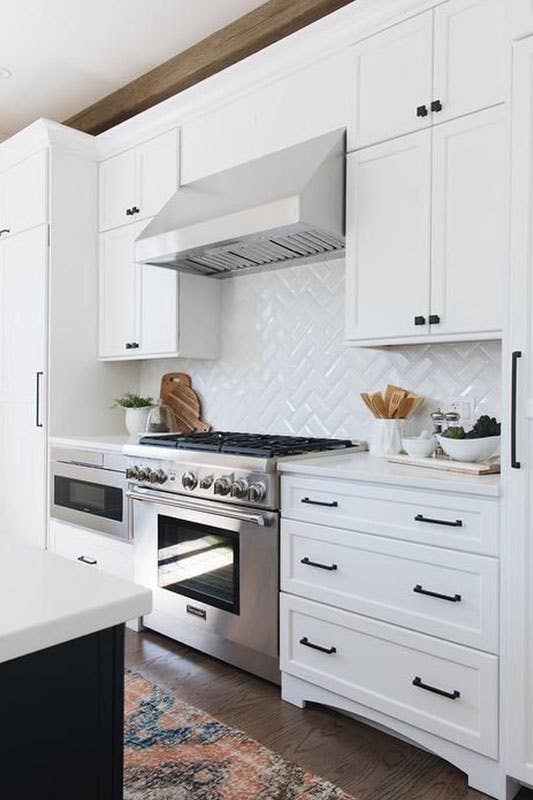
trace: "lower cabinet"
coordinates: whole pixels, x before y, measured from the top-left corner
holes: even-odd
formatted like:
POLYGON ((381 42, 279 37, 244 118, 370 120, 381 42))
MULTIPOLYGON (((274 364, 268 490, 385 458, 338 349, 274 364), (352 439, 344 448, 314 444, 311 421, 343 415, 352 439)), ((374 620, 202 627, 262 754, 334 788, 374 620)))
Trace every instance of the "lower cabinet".
POLYGON ((147 223, 143 222, 116 228, 99 235, 99 359, 104 360, 141 359, 160 357, 216 358, 219 349, 220 282, 213 279, 180 273, 170 269, 135 263, 133 244, 147 223))
POLYGON ((133 568, 133 543, 125 542, 101 535, 93 531, 75 526, 55 519, 51 519, 49 533, 49 549, 59 555, 86 564, 88 568, 99 569, 120 578, 133 581, 134 577, 133 568))

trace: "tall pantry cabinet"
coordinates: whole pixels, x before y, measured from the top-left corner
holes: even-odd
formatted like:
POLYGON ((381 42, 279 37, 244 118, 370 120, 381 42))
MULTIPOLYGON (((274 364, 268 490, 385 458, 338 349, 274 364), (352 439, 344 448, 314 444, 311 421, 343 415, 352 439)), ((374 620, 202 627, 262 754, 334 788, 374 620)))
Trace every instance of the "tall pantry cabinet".
POLYGON ((96 361, 97 325, 96 321, 97 273, 96 217, 97 209, 97 170, 94 138, 57 124, 40 120, 0 145, 0 533, 17 536, 41 548, 46 545, 47 491, 47 433, 64 435, 94 432, 114 433, 115 420, 108 410, 114 397, 124 389, 124 381, 131 377, 126 370, 110 370, 96 361))

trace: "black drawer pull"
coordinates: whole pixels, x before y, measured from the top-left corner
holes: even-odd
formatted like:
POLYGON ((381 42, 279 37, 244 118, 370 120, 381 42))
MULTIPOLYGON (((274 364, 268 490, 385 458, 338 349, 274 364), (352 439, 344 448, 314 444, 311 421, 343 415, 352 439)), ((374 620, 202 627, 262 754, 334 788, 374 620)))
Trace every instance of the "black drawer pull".
POLYGON ((462 520, 449 521, 430 518, 425 517, 421 514, 417 514, 414 519, 418 522, 422 522, 427 523, 447 526, 454 527, 462 527, 462 520))
POLYGON ((307 557, 301 559, 302 564, 318 568, 329 571, 336 571, 339 567, 335 564, 328 565, 317 562, 312 561, 307 557))
POLYGON ((414 321, 415 326, 423 326, 426 324, 426 320, 425 316, 420 315, 416 315, 418 316, 415 316, 414 321))
POLYGON ((460 594, 448 595, 435 592, 429 590, 425 590, 419 583, 413 587, 413 592, 424 595, 452 602, 459 602, 462 600, 462 596, 460 594))
POLYGON ((428 110, 426 105, 421 105, 417 107, 416 111, 417 117, 424 117, 428 116, 428 110))
POLYGON ((87 558, 86 556, 82 555, 77 558, 77 560, 86 564, 91 565, 95 565, 98 563, 96 559, 87 558))
POLYGON ((451 692, 423 683, 420 677, 417 676, 413 679, 412 684, 417 687, 425 690, 453 700, 460 698, 460 693, 457 689, 451 692))
POLYGON ((522 351, 513 351, 512 356, 511 387, 511 430, 510 434, 511 446, 511 467, 514 469, 521 469, 521 462, 517 458, 517 449, 516 445, 517 439, 517 395, 518 361, 522 356, 522 351))
POLYGON ((338 502, 336 501, 329 502, 315 501, 307 497, 301 498, 301 503, 319 506, 328 507, 338 507, 338 502))
POLYGON ((441 101, 440 100, 436 100, 432 102, 430 107, 432 112, 439 112, 443 110, 443 106, 441 101))
POLYGON ((8 234, 10 233, 10 229, 6 229, 1 229, 0 232, 0 236, 2 236, 4 234, 8 234))
POLYGON ((429 317, 429 322, 431 325, 440 324, 441 320, 440 321, 440 316, 436 314, 431 314, 429 317))
POLYGON ((333 654, 337 652, 335 647, 326 648, 322 646, 313 643, 309 641, 307 637, 300 638, 300 644, 315 650, 328 654, 333 654))

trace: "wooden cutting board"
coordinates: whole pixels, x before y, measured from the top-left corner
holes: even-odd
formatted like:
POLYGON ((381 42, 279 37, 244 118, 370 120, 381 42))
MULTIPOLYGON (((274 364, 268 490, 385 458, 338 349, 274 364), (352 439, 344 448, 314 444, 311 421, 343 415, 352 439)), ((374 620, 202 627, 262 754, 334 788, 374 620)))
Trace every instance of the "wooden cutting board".
POLYGON ((439 458, 415 458, 405 455, 398 455, 396 456, 388 456, 387 459, 390 462, 438 470, 481 476, 481 475, 496 474, 500 473, 500 465, 499 461, 488 463, 480 463, 462 462, 439 458))
POLYGON ((169 406, 176 418, 180 429, 185 432, 199 431, 208 432, 212 427, 201 419, 202 414, 200 401, 198 396, 192 388, 192 381, 188 374, 176 372, 166 374, 162 377, 160 395, 164 403, 169 406))

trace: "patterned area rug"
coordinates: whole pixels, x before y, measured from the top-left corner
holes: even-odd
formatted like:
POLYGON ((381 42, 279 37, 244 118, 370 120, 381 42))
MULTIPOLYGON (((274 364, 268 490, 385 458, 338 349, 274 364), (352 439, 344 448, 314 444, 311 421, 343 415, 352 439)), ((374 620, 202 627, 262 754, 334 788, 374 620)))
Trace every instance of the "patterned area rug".
POLYGON ((354 800, 340 789, 277 755, 236 729, 223 724, 200 710, 185 704, 137 674, 129 673, 126 677, 125 722, 125 783, 124 800, 354 800))

